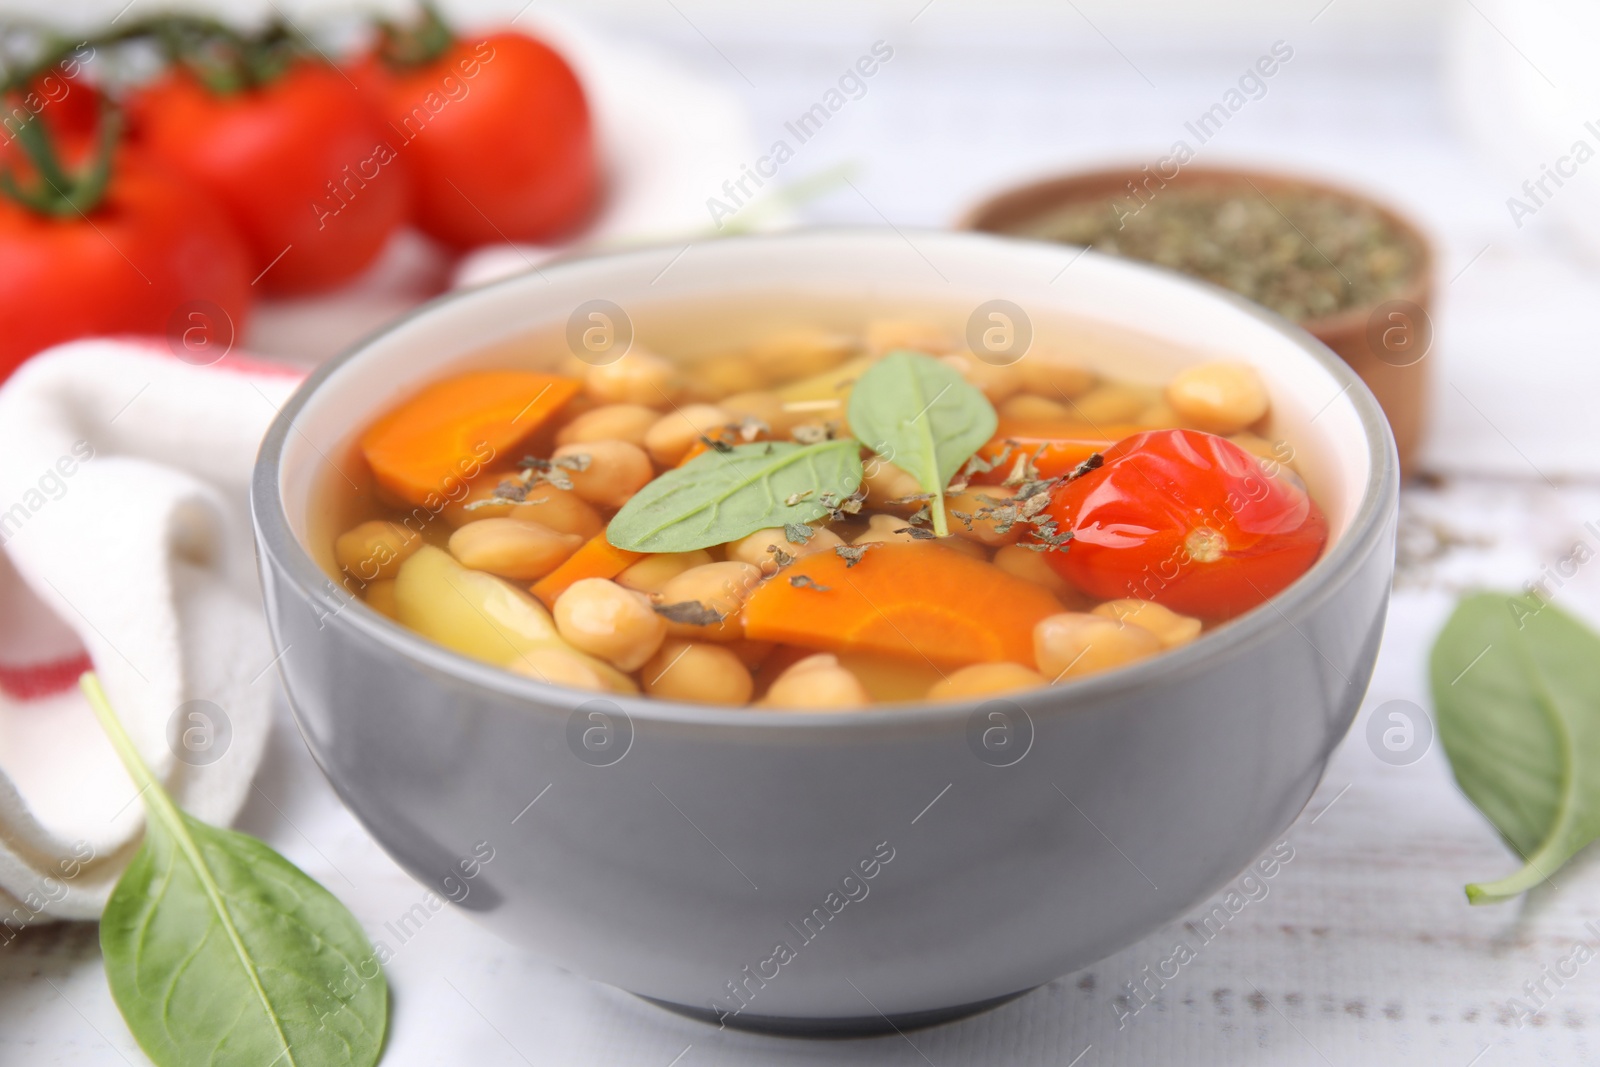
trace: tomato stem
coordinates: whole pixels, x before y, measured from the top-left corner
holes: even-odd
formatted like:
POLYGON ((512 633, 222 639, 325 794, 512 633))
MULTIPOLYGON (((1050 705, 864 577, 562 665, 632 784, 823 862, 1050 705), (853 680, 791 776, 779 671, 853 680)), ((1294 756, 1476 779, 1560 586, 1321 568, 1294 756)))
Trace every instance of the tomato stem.
POLYGON ((0 193, 34 212, 55 217, 67 217, 87 214, 101 204, 109 185, 114 157, 122 130, 121 115, 108 103, 102 105, 97 145, 86 166, 72 174, 63 167, 52 137, 39 115, 31 115, 15 127, 16 140, 39 179, 30 188, 24 188, 11 168, 0 169, 0 193))
POLYGON ((426 66, 441 57, 456 40, 455 35, 432 0, 420 0, 418 18, 407 27, 383 18, 376 22, 379 38, 376 52, 386 66, 396 70, 407 70, 426 66))

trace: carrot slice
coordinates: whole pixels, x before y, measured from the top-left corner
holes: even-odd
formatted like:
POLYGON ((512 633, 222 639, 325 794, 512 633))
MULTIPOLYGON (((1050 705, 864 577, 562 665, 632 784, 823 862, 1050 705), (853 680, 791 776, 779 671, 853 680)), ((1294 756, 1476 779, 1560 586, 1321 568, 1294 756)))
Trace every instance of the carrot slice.
POLYGON ((972 481, 978 484, 997 484, 1008 475, 1019 453, 1028 454, 1042 478, 1066 475, 1095 452, 1103 452, 1123 437, 1142 432, 1145 428, 1127 425, 1092 426, 1081 423, 1060 424, 1001 420, 997 433, 978 453, 986 460, 992 462, 1004 455, 1009 444, 1012 452, 994 470, 975 476, 972 481))
POLYGON ((484 371, 464 374, 433 383, 382 417, 361 436, 360 447, 380 486, 411 504, 428 505, 430 497, 449 497, 455 492, 455 483, 475 479, 490 463, 533 433, 578 392, 581 383, 573 379, 544 373, 516 371, 484 371))
POLYGON ((862 651, 930 661, 943 666, 1002 661, 1034 664, 1032 632, 1036 622, 1063 609, 1050 593, 993 566, 931 542, 878 543, 852 568, 835 553, 819 553, 796 563, 757 589, 745 604, 745 637, 829 651, 862 651), (801 574, 811 581, 793 584, 801 574))
POLYGON ((532 585, 531 592, 548 607, 553 607, 557 598, 579 580, 590 578, 612 579, 645 555, 618 548, 610 544, 603 529, 550 573, 532 585))

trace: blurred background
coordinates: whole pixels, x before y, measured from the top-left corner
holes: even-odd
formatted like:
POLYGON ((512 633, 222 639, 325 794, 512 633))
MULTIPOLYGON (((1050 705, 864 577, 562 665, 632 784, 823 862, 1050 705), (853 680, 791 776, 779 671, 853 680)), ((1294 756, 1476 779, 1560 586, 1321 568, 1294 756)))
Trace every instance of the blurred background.
MULTIPOLYGON (((1600 15, 1578 0, 1231 0, 1201 5, 1172 0, 978 3, 967 0, 737 4, 684 0, 500 3, 477 0, 442 5, 463 26, 504 24, 582 42, 580 62, 601 71, 590 93, 615 97, 623 119, 600 131, 610 153, 660 173, 644 207, 608 236, 666 240, 712 218, 705 203, 774 140, 877 40, 893 49, 893 61, 786 164, 740 224, 950 225, 983 196, 1028 178, 1104 165, 1153 164, 1190 135, 1185 129, 1279 41, 1294 57, 1195 154, 1204 166, 1242 164, 1318 177, 1370 193, 1415 220, 1437 245, 1437 342, 1430 388, 1434 430, 1425 450, 1428 469, 1542 474, 1591 473, 1593 449, 1580 446, 1590 392, 1600 386, 1600 362, 1583 357, 1593 344, 1577 306, 1593 294, 1594 253, 1600 249, 1600 167, 1526 193, 1581 138, 1600 145, 1584 123, 1600 116, 1600 78, 1592 62, 1600 15), (1484 423, 1518 425, 1514 449, 1484 423)), ((395 253, 332 309, 261 314, 246 344, 279 357, 315 361, 447 280, 436 262, 424 269, 413 250, 395 253)), ((278 17, 325 41, 375 5, 269 3, 201 5, 247 25, 278 17)), ((0 10, 70 28, 171 9, 148 0, 5 5, 0 10)))

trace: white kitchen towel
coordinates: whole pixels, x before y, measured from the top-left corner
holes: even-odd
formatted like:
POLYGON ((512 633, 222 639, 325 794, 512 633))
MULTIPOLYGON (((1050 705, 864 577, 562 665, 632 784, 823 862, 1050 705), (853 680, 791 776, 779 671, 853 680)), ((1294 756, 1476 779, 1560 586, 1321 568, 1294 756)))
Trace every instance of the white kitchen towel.
POLYGON ((210 823, 229 824, 247 798, 268 732, 273 656, 261 613, 251 548, 247 487, 260 438, 301 374, 232 354, 206 367, 177 358, 160 342, 95 340, 62 345, 27 362, 0 389, 0 907, 0 942, 28 922, 97 918, 114 881, 137 844, 144 814, 137 793, 76 687, 76 675, 92 663, 143 759, 186 811, 210 823))

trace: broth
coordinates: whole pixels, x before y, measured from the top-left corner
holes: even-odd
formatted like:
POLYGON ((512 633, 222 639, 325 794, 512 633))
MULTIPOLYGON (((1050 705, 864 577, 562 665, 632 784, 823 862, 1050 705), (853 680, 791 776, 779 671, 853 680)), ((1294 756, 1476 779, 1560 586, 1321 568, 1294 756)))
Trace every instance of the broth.
POLYGON ((1019 360, 972 345, 966 320, 947 306, 860 300, 805 303, 775 296, 712 306, 639 309, 626 355, 588 352, 553 325, 470 354, 353 439, 323 483, 309 523, 314 554, 333 579, 374 609, 460 652, 554 684, 700 703, 833 710, 907 700, 976 698, 1071 680, 1176 648, 1283 588, 1320 555, 1329 531, 1257 373, 1244 366, 1080 319, 1041 323, 1019 360), (872 407, 887 410, 891 437, 924 419, 902 393, 924 387, 929 438, 939 448, 991 417, 997 426, 942 476, 920 460, 900 466, 884 441, 844 442, 872 407), (728 501, 796 521, 728 525, 722 503, 674 518, 678 500, 726 491, 728 501), (781 506, 740 485, 748 467, 762 489, 829 462, 842 480, 790 483, 781 506), (1137 561, 1121 543, 1140 521, 1167 539, 1137 561))

